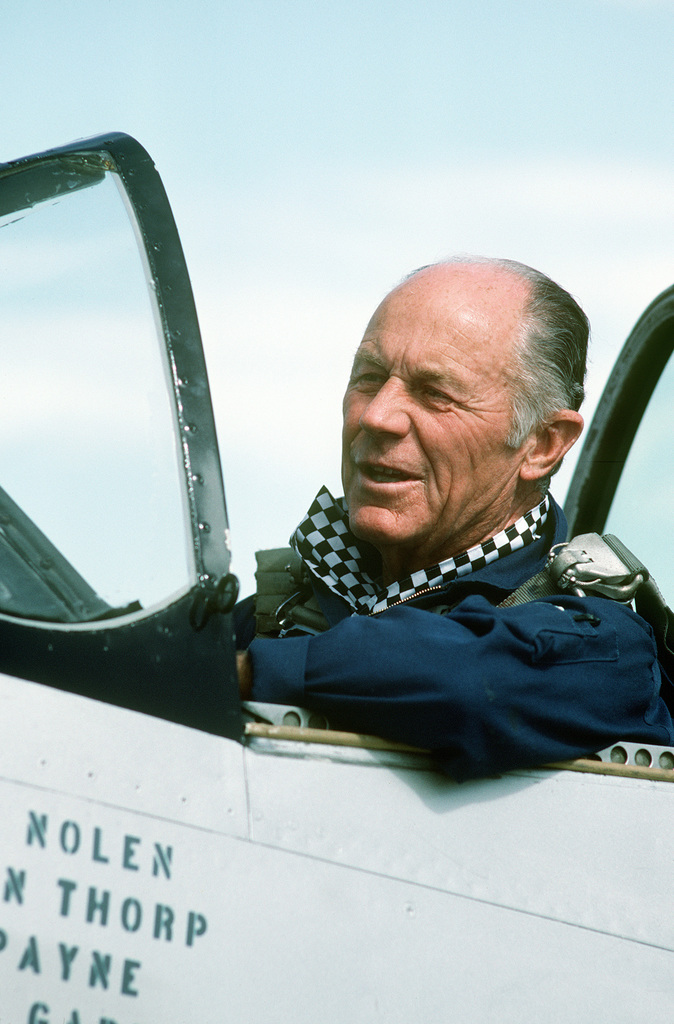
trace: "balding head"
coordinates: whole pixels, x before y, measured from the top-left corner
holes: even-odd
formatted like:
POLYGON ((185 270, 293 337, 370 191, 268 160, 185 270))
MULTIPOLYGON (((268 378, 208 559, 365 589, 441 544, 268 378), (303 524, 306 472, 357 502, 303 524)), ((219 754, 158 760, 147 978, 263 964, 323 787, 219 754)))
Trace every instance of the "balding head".
POLYGON ((493 262, 452 261, 440 263, 421 268, 406 278, 387 295, 374 314, 371 323, 376 320, 382 308, 395 304, 400 316, 405 306, 411 315, 425 321, 434 317, 438 332, 442 332, 446 323, 455 332, 463 322, 469 329, 476 328, 487 345, 495 330, 499 335, 502 347, 508 337, 515 346, 520 337, 522 323, 531 294, 531 286, 524 278, 493 262))

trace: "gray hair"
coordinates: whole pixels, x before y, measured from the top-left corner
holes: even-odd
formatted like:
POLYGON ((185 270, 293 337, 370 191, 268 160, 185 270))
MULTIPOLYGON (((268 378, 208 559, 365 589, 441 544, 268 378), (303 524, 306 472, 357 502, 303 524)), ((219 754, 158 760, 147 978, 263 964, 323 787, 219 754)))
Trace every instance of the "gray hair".
POLYGON ((532 431, 562 409, 579 409, 585 396, 584 386, 589 332, 589 322, 584 312, 572 296, 544 274, 516 261, 498 260, 497 264, 530 282, 531 292, 524 311, 521 336, 515 348, 515 361, 509 372, 512 387, 513 417, 508 443, 517 449, 532 431))
MULTIPOLYGON (((518 261, 485 257, 463 256, 441 261, 437 264, 486 264, 516 275, 530 284, 530 293, 521 322, 521 333, 514 350, 514 360, 508 372, 512 398, 512 425, 506 442, 513 448, 519 448, 534 429, 552 418, 555 412, 565 409, 578 410, 585 396, 584 386, 590 322, 574 298, 546 275, 518 261)), ((538 482, 542 490, 548 489, 549 477, 538 482)), ((427 267, 422 267, 410 274, 408 279, 427 267)))

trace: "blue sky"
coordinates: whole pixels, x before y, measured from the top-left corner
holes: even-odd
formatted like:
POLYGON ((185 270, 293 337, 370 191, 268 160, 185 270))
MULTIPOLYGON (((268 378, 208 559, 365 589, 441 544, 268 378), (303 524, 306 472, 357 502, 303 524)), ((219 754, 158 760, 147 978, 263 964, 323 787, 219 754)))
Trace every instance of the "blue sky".
MULTIPOLYGON (((370 313, 385 292, 412 267, 457 252, 475 252, 519 258, 553 275, 581 300, 594 326, 588 413, 592 411, 612 363, 636 318, 654 296, 674 281, 674 183, 673 82, 674 1, 568 0, 564 3, 407 0, 382 3, 195 0, 190 6, 170 0, 24 0, 3 13, 0 34, 0 161, 105 131, 129 131, 149 150, 165 183, 186 251, 210 373, 233 534, 234 564, 249 589, 254 547, 282 545, 322 481, 338 491, 340 399, 350 360, 370 313)), ((568 473, 556 487, 563 498, 568 473)))

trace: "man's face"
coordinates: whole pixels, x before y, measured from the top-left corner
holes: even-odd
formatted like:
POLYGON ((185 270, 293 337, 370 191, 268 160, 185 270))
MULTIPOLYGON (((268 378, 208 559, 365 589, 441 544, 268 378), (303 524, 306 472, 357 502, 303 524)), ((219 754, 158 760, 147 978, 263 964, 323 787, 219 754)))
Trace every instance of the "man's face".
POLYGON ((528 284, 513 275, 484 265, 455 265, 428 268, 392 292, 376 311, 360 344, 344 399, 342 477, 353 533, 373 544, 381 552, 386 582, 461 552, 508 526, 534 503, 531 484, 523 489, 519 474, 524 449, 514 451, 505 444, 511 424, 511 399, 505 371, 511 358, 522 309, 528 295, 528 284))

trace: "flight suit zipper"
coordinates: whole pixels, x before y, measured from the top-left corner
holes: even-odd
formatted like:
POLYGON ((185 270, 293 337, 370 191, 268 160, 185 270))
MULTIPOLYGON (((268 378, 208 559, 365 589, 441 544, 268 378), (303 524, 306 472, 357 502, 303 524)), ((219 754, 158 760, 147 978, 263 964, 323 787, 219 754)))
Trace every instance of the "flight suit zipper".
POLYGON ((372 617, 415 599, 435 591, 446 589, 446 584, 440 584, 432 587, 428 587, 423 590, 414 593, 398 600, 382 608, 368 612, 368 617, 372 617))

